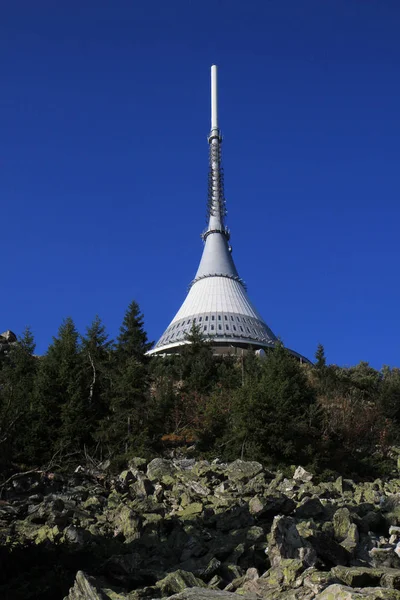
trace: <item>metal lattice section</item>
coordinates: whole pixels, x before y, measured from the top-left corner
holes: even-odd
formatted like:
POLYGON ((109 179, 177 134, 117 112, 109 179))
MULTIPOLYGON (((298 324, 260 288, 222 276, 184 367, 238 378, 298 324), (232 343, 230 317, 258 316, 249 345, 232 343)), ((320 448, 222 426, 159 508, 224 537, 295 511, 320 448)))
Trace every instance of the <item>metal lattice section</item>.
POLYGON ((217 216, 220 220, 221 227, 223 227, 226 214, 226 203, 224 193, 224 176, 221 157, 221 148, 222 138, 218 135, 214 135, 209 137, 209 164, 208 187, 207 220, 208 221, 211 216, 217 216))

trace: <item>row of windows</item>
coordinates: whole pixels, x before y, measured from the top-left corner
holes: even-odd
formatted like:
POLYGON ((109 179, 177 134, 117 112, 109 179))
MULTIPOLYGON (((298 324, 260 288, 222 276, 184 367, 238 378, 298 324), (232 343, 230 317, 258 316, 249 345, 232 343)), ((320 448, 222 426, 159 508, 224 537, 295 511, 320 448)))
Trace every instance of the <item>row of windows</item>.
MULTIPOLYGON (((190 325, 192 320, 188 319, 187 321, 183 321, 176 324, 170 329, 173 330, 184 327, 186 325, 190 325)), ((241 317, 237 316, 236 318, 237 322, 242 322, 251 324, 252 322, 251 318, 246 319, 245 317, 241 317)), ((207 322, 209 321, 209 317, 207 314, 204 318, 204 321, 207 322)), ((217 315, 217 320, 220 321, 222 320, 222 315, 217 315)), ((203 321, 203 317, 201 316, 197 319, 199 323, 203 321)), ((229 319, 227 315, 224 315, 224 321, 228 321, 229 319)), ((215 315, 211 315, 211 321, 215 321, 215 315)), ((231 315, 230 318, 231 321, 235 321, 234 316, 231 315)), ((197 318, 195 317, 193 319, 193 323, 196 323, 197 318)))
MULTIPOLYGON (((257 334, 262 340, 264 337, 264 332, 261 330, 257 330, 254 328, 239 326, 241 333, 246 333, 244 330, 245 328, 248 334, 254 333, 257 337, 257 334)), ((181 338, 183 333, 186 333, 190 330, 187 328, 184 330, 179 331, 181 332, 174 333, 161 340, 161 343, 165 343, 169 341, 173 341, 175 339, 181 338)), ((215 325, 210 323, 210 331, 215 331, 215 325)), ((218 324, 218 332, 223 330, 222 324, 218 324)), ((230 331, 230 327, 227 323, 225 326, 225 331, 230 331)), ((208 328, 208 324, 203 326, 203 331, 207 332, 208 328)), ((232 327, 233 331, 237 332, 237 328, 234 324, 232 327)))

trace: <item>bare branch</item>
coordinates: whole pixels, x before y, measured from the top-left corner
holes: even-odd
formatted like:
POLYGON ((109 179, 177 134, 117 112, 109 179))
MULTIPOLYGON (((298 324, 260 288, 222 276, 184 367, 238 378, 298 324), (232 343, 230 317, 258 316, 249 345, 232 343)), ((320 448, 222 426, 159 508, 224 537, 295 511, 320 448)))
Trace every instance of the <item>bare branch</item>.
POLYGON ((94 388, 96 381, 96 369, 90 352, 89 350, 88 355, 92 367, 93 373, 93 377, 89 390, 89 402, 91 403, 93 398, 94 388))

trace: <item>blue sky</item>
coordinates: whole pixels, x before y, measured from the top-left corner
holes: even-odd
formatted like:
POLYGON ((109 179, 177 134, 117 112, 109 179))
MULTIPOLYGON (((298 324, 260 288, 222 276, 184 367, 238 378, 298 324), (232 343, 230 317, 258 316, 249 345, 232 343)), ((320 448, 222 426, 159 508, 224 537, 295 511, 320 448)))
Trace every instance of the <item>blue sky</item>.
POLYGON ((82 333, 98 313, 114 337, 130 300, 137 299, 143 311, 149 338, 156 340, 179 308, 201 257, 207 190, 207 135, 209 128, 209 66, 219 65, 219 102, 228 215, 235 261, 253 302, 270 327, 289 346, 312 358, 319 341, 325 345, 328 361, 348 365, 364 359, 379 369, 383 364, 399 365, 400 316, 399 249, 400 190, 399 173, 400 145, 400 3, 396 0, 249 0, 94 1, 10 0, 2 2, 0 24, 0 241, 0 331, 11 329, 19 334, 28 323, 34 329, 38 352, 44 352, 64 317, 71 315, 82 333))

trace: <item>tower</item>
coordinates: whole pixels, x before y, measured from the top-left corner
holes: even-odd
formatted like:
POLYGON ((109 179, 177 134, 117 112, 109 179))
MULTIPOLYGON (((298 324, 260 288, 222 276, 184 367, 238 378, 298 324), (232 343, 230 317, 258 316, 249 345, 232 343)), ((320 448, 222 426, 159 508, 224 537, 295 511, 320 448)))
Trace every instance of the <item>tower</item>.
MULTIPOLYGON (((218 123, 217 92, 217 68, 214 64, 211 68, 211 130, 208 138, 209 150, 208 217, 208 226, 203 234, 204 248, 198 270, 181 307, 155 346, 148 354, 167 354, 178 352, 180 347, 186 343, 186 337, 194 324, 199 327, 200 331, 211 343, 215 353, 234 353, 240 348, 268 349, 275 346, 277 338, 266 324, 249 299, 245 285, 239 275, 233 260, 230 242, 230 233, 225 224, 226 210, 225 204, 223 172, 221 161, 221 153, 222 139, 218 123)), ((301 359, 296 352, 290 351, 301 359)))

